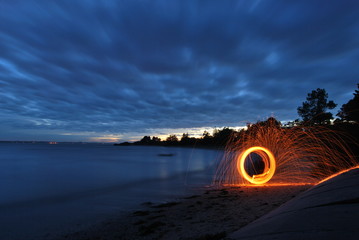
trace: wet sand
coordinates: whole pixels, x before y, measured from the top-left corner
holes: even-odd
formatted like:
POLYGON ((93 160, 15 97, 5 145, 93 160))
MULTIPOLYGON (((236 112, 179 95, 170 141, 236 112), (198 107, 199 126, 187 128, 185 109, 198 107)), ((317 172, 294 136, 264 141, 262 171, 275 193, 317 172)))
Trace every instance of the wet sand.
POLYGON ((147 202, 142 204, 138 210, 106 221, 96 225, 86 230, 72 233, 61 236, 54 239, 65 240, 96 240, 133 239, 223 239, 231 233, 239 229, 281 205, 297 195, 311 187, 309 184, 304 186, 284 186, 238 187, 210 188, 202 189, 199 194, 177 199, 170 202, 160 203, 155 203, 147 202))

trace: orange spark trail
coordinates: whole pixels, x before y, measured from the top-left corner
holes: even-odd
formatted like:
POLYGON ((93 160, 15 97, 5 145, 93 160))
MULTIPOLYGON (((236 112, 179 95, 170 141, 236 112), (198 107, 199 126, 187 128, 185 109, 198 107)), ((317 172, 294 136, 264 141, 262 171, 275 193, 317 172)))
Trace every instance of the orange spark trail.
POLYGON ((320 181, 315 185, 317 185, 323 182, 328 181, 328 180, 333 178, 337 176, 346 172, 349 172, 350 170, 357 169, 359 168, 359 165, 353 167, 346 169, 345 169, 334 174, 320 181))
POLYGON ((268 121, 259 123, 249 126, 246 131, 242 131, 232 136, 225 149, 225 155, 218 165, 214 179, 215 184, 236 186, 237 185, 268 185, 285 184, 289 185, 302 184, 315 184, 326 179, 330 176, 344 170, 358 166, 358 163, 346 143, 350 139, 344 134, 322 126, 282 128, 274 121, 268 121))

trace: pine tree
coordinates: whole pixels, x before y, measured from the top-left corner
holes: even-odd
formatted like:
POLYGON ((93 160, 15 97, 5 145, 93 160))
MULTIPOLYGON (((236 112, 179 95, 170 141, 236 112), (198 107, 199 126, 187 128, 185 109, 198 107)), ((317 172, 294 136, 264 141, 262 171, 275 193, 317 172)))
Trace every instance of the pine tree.
POLYGON ((337 105, 332 101, 328 101, 328 96, 327 92, 323 89, 317 88, 319 89, 313 91, 307 95, 306 101, 302 103, 302 106, 297 108, 298 113, 302 118, 302 120, 310 124, 327 124, 333 118, 332 113, 328 112, 327 113, 327 109, 334 109, 337 105))

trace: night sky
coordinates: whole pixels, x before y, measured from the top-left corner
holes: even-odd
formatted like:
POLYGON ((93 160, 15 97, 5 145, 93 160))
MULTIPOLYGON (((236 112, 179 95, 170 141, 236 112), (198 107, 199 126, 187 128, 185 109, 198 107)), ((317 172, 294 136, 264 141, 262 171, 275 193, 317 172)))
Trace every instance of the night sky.
POLYGON ((0 5, 0 140, 96 141, 118 141, 137 140, 144 135, 162 136, 173 133, 212 131, 213 127, 237 127, 273 116, 282 121, 298 119, 296 108, 305 100, 307 93, 316 88, 325 88, 329 94, 329 100, 334 100, 339 106, 332 111, 335 115, 342 104, 350 100, 359 80, 359 1, 345 1, 313 0, 303 1, 271 0, 223 1, 170 0, 156 1, 133 0, 123 1, 107 0, 59 1, 1 0, 0 5))

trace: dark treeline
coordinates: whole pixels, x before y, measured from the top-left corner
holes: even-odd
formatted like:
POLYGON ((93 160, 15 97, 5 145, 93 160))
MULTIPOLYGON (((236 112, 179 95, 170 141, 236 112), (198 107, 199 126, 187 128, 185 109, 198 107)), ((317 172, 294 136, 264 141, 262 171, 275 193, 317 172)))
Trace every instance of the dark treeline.
POLYGON ((301 106, 297 108, 298 114, 301 118, 282 125, 281 122, 272 117, 271 117, 264 121, 259 121, 253 124, 247 124, 247 127, 243 129, 237 130, 227 127, 220 129, 215 129, 212 134, 206 131, 203 132, 202 136, 198 138, 192 137, 187 133, 183 133, 179 139, 176 135, 170 135, 164 140, 161 139, 155 136, 145 136, 139 141, 132 143, 126 142, 114 145, 146 145, 169 146, 180 146, 213 147, 224 147, 229 140, 234 136, 241 136, 241 132, 246 131, 251 131, 252 127, 258 124, 261 125, 265 125, 274 120, 276 126, 282 128, 302 127, 319 125, 322 126, 326 126, 333 130, 338 130, 347 134, 352 140, 351 148, 356 155, 359 155, 359 149, 357 145, 359 141, 359 85, 358 83, 358 90, 355 90, 353 98, 343 105, 337 114, 338 117, 334 121, 332 113, 326 111, 336 107, 338 105, 332 101, 328 101, 328 95, 324 89, 317 88, 307 95, 306 101, 303 102, 301 106))
POLYGON ((206 147, 204 146, 212 147, 219 146, 217 147, 225 146, 228 140, 234 133, 239 132, 235 130, 228 127, 224 127, 223 129, 215 129, 212 134, 206 131, 205 130, 200 138, 191 137, 188 133, 183 133, 180 139, 175 135, 169 135, 165 140, 161 140, 161 139, 155 136, 145 136, 139 141, 132 143, 126 142, 114 145, 147 145, 170 146, 191 146, 206 147))

